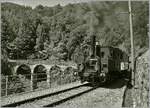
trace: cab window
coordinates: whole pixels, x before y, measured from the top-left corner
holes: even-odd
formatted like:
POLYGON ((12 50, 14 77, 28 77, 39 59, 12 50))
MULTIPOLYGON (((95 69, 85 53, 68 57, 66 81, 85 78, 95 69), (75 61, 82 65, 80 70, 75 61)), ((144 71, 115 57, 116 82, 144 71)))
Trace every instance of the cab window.
POLYGON ((103 67, 106 68, 107 66, 107 64, 103 64, 103 67))
POLYGON ((97 60, 90 60, 90 64, 91 66, 95 66, 97 62, 97 60))

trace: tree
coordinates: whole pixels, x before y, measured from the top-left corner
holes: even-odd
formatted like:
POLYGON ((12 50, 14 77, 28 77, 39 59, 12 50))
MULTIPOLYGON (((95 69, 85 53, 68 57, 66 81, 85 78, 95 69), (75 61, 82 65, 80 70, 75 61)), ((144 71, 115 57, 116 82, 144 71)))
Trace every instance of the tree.
POLYGON ((35 49, 36 51, 40 51, 43 50, 44 46, 44 42, 43 44, 44 40, 43 33, 43 25, 39 25, 37 29, 37 33, 36 44, 35 49))
MULTIPOLYGON (((52 7, 48 7, 40 5, 33 9, 31 8, 9 3, 2 3, 2 48, 6 50, 7 54, 13 56, 10 58, 17 59, 26 59, 32 55, 32 58, 37 58, 42 59, 49 58, 55 55, 60 59, 67 59, 72 60, 75 55, 78 59, 81 54, 85 59, 88 55, 90 44, 90 37, 94 34, 97 38, 95 39, 105 46, 106 45, 118 47, 122 48, 126 51, 130 52, 130 45, 129 26, 128 15, 124 14, 119 15, 115 13, 125 12, 129 10, 128 9, 127 2, 94 2, 90 3, 69 4, 65 6, 57 5, 52 7), (39 57, 36 56, 39 55, 39 57)), ((133 24, 136 49, 141 49, 144 47, 148 47, 147 22, 148 24, 148 2, 133 2, 133 24)))

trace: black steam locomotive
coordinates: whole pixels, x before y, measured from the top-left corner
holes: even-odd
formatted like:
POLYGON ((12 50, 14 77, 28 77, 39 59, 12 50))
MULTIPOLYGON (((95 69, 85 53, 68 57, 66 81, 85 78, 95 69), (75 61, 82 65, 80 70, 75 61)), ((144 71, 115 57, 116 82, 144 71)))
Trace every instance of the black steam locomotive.
POLYGON ((116 48, 109 46, 101 46, 96 43, 95 38, 97 37, 93 36, 92 38, 91 53, 89 57, 83 62, 85 63, 80 64, 79 69, 79 76, 81 80, 81 82, 86 82, 84 81, 91 82, 93 84, 103 84, 121 76, 126 75, 126 73, 129 68, 129 58, 127 54, 119 49, 120 48, 116 48))

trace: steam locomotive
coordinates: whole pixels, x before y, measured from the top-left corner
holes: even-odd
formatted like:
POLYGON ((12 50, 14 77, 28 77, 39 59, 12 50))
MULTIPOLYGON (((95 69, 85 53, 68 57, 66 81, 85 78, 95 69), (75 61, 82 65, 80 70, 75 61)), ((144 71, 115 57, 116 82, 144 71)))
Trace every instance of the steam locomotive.
POLYGON ((120 77, 125 75, 129 68, 129 57, 126 53, 122 51, 118 48, 116 48, 109 46, 100 46, 97 42, 96 44, 95 38, 97 37, 93 36, 92 37, 91 53, 90 55, 83 63, 79 65, 79 76, 81 80, 81 82, 85 82, 85 81, 89 82, 93 84, 104 84, 104 83, 112 81, 112 80, 120 77))

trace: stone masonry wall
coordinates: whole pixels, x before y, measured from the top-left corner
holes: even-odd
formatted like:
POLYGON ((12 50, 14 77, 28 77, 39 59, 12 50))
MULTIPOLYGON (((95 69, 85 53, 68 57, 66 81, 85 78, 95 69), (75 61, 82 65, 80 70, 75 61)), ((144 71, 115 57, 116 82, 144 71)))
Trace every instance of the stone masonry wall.
POLYGON ((135 79, 135 83, 136 87, 133 97, 134 95, 136 106, 137 107, 148 108, 149 106, 149 59, 150 61, 149 56, 149 51, 147 51, 147 52, 140 56, 136 61, 136 68, 135 79))

